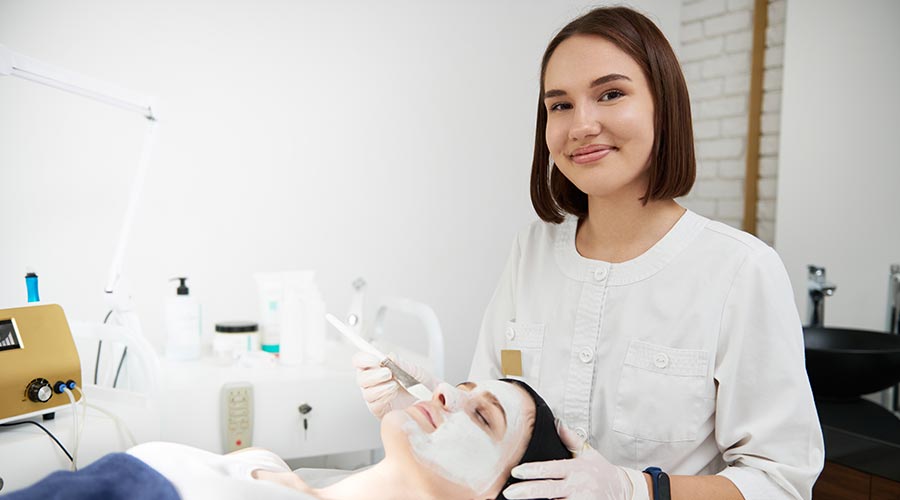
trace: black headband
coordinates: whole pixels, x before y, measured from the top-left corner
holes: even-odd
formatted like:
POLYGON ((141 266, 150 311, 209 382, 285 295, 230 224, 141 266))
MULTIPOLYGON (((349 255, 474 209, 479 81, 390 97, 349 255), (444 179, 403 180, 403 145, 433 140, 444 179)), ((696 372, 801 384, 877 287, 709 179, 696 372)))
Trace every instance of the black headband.
MULTIPOLYGON (((501 381, 514 384, 525 390, 533 400, 535 405, 535 420, 530 440, 519 464, 573 458, 572 454, 564 444, 558 434, 555 419, 551 409, 543 399, 525 382, 514 379, 500 379, 501 381)), ((522 480, 510 476, 503 488, 504 490, 509 486, 522 480)), ((502 492, 495 500, 506 500, 502 492)))

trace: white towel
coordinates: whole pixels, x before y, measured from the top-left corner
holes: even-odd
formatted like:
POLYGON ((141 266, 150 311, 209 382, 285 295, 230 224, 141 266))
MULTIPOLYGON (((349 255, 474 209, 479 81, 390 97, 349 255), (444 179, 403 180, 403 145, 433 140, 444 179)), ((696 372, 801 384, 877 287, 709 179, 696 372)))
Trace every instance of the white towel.
POLYGON ((251 472, 259 469, 278 472, 290 471, 290 468, 276 455, 263 449, 251 449, 228 455, 220 455, 196 448, 175 443, 149 442, 132 448, 126 452, 151 466, 172 482, 184 500, 205 500, 213 498, 220 500, 245 500, 249 498, 265 498, 269 500, 316 500, 311 495, 271 482, 252 479, 251 472))

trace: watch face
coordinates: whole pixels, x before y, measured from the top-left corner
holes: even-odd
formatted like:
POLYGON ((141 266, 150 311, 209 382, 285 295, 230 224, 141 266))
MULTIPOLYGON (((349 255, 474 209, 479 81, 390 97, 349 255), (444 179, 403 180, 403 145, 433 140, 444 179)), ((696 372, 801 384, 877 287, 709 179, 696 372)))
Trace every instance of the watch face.
POLYGON ((654 500, 671 500, 671 496, 670 483, 668 475, 658 467, 649 467, 644 470, 644 472, 651 475, 653 490, 652 495, 654 500))
POLYGON ((658 495, 655 500, 671 500, 671 496, 670 483, 668 475, 664 472, 660 472, 658 478, 658 483, 657 485, 658 495))

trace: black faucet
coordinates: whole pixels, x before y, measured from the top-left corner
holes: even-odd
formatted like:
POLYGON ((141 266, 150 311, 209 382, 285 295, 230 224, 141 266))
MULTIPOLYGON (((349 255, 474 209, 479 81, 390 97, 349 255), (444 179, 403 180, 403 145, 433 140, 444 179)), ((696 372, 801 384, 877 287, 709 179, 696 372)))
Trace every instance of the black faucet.
MULTIPOLYGON (((891 264, 890 269, 888 287, 886 324, 886 331, 890 334, 900 335, 900 264, 891 264)), ((896 413, 900 410, 900 384, 885 390, 882 396, 882 403, 890 410, 896 413)))

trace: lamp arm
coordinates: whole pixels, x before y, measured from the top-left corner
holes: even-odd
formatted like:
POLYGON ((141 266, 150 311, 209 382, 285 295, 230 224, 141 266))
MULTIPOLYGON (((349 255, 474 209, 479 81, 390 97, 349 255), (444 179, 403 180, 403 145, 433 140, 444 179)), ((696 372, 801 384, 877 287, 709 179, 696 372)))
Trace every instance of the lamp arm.
POLYGON ((79 95, 120 108, 139 113, 147 119, 147 128, 137 173, 132 184, 128 206, 124 215, 122 227, 105 289, 106 293, 113 294, 121 274, 124 253, 142 190, 155 140, 158 123, 158 109, 154 98, 141 95, 95 79, 53 66, 15 52, 0 44, 0 75, 14 76, 79 95))
POLYGON ((115 289, 122 271, 124 256, 131 229, 140 200, 147 171, 149 170, 150 159, 156 140, 158 121, 150 119, 147 124, 142 151, 138 166, 137 172, 132 183, 128 204, 124 215, 120 233, 112 263, 109 271, 105 292, 110 295, 115 289))
POLYGON ((153 99, 148 97, 137 94, 113 85, 44 63, 13 51, 0 44, 0 75, 14 76, 62 90, 77 94, 121 108, 140 113, 148 119, 158 119, 157 113, 154 112, 153 99))

